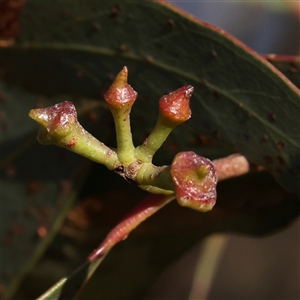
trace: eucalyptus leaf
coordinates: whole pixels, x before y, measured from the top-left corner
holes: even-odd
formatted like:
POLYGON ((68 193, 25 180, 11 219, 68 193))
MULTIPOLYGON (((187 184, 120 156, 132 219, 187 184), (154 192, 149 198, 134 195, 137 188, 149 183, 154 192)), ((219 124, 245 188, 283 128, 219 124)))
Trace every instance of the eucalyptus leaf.
POLYGON ((6 81, 44 95, 72 95, 97 98, 102 101, 101 93, 108 87, 110 80, 124 65, 128 65, 130 82, 140 95, 133 113, 133 132, 139 144, 151 126, 149 121, 156 117, 157 100, 160 96, 185 84, 193 85, 195 90, 191 105, 194 117, 184 126, 176 132, 180 137, 184 136, 183 147, 187 148, 197 134, 203 134, 243 154, 255 163, 262 165, 271 172, 280 183, 292 192, 299 193, 300 172, 299 143, 299 126, 298 119, 300 111, 299 90, 294 86, 279 72, 258 55, 221 30, 187 16, 175 8, 165 3, 142 1, 138 2, 124 1, 114 5, 110 2, 96 1, 92 3, 60 2, 54 7, 47 1, 27 2, 23 10, 21 21, 22 32, 14 46, 2 50, 6 81))
POLYGON ((3 130, 1 137, 1 158, 0 162, 1 170, 0 176, 1 196, 1 225, 0 229, 1 249, 1 262, 0 274, 2 279, 1 283, 7 296, 11 296, 17 289, 22 280, 40 258, 51 242, 54 236, 59 229, 67 212, 76 198, 77 192, 88 167, 84 159, 76 155, 64 156, 67 151, 58 148, 54 149, 43 147, 37 144, 36 137, 37 126, 28 119, 26 111, 29 107, 37 104, 42 99, 31 93, 25 93, 19 89, 2 83, 1 91, 4 102, 1 107, 3 130), (78 169, 82 172, 79 178, 78 169))

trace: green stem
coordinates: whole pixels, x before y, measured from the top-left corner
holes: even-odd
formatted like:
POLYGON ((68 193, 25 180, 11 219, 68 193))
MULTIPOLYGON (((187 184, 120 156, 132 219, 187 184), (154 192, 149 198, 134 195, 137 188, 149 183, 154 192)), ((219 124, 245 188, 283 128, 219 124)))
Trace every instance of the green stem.
POLYGON ((89 159, 95 162, 105 165, 108 169, 112 170, 116 168, 120 163, 116 152, 97 139, 89 133, 79 124, 78 124, 72 133, 60 140, 56 142, 56 145, 67 149, 71 151, 89 159))
POLYGON ((80 124, 77 119, 77 115, 75 107, 72 102, 66 101, 49 107, 33 109, 29 111, 29 117, 36 121, 40 126, 38 134, 38 141, 42 144, 53 144, 67 149, 98 163, 104 164, 108 169, 115 169, 120 163, 118 160, 117 153, 98 140, 85 130, 80 124))
POLYGON ((114 119, 117 141, 117 152, 119 160, 122 164, 128 165, 134 161, 135 161, 134 151, 134 147, 132 139, 131 129, 130 122, 130 118, 131 104, 125 104, 122 108, 116 109, 111 109, 112 114, 114 119))
POLYGON ((171 177, 170 171, 170 167, 166 166, 158 167, 150 163, 143 163, 139 169, 136 175, 136 181, 140 186, 142 188, 150 192, 155 193, 169 194, 174 193, 175 187, 171 177))
POLYGON ((175 126, 170 122, 165 119, 160 113, 156 124, 156 125, 148 137, 141 146, 137 147, 135 151, 136 158, 143 162, 148 163, 146 162, 151 162, 154 155, 157 151, 162 145, 175 126))

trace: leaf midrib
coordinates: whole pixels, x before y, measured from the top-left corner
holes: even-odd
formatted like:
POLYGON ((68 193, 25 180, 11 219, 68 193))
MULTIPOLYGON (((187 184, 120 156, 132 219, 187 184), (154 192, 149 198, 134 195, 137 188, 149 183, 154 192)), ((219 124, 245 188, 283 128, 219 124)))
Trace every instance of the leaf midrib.
MULTIPOLYGON (((52 44, 45 43, 41 44, 35 43, 23 43, 16 45, 12 46, 12 48, 20 50, 55 50, 72 51, 76 51, 87 52, 107 56, 116 57, 117 52, 110 49, 89 46, 79 45, 74 44, 70 45, 55 43, 56 44, 50 43, 52 44)), ((298 149, 300 150, 300 145, 292 140, 283 132, 269 123, 258 115, 248 107, 244 105, 241 108, 239 104, 241 102, 236 99, 230 94, 222 89, 220 89, 216 86, 210 83, 206 80, 205 82, 206 86, 225 96, 229 100, 238 105, 240 109, 244 109, 248 113, 257 118, 263 125, 283 138, 298 149)), ((187 78, 195 82, 200 83, 200 79, 192 75, 172 67, 164 64, 156 60, 151 64, 166 71, 171 72, 178 75, 178 76, 187 78)), ((144 58, 137 55, 131 52, 127 52, 118 56, 120 57, 138 61, 144 61, 144 58)), ((291 87, 290 91, 298 92, 294 91, 291 87)), ((295 105, 297 103, 291 102, 295 105)))

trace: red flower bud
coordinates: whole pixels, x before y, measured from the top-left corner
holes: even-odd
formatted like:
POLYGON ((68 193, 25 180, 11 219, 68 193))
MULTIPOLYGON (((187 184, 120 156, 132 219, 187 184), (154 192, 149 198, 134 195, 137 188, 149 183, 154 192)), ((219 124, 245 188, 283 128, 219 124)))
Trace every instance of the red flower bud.
POLYGON ((189 86, 184 86, 180 88, 175 91, 161 97, 159 101, 159 108, 161 115, 169 121, 177 125, 188 120, 191 116, 191 112, 189 102, 191 96, 194 89, 192 86, 188 85, 189 86))
POLYGON ((209 159, 202 157, 193 152, 181 152, 176 155, 171 166, 171 176, 175 186, 176 199, 181 206, 186 206, 196 210, 203 211, 203 212, 211 210, 216 201, 216 195, 217 173, 214 165, 209 159))
POLYGON ((76 109, 72 102, 66 101, 65 102, 59 103, 53 106, 48 107, 44 108, 39 108, 30 110, 29 117, 36 121, 41 125, 41 129, 38 136, 38 140, 42 143, 51 143, 51 139, 62 138, 68 135, 74 128, 74 124, 78 124, 76 109))
POLYGON ((113 109, 119 109, 123 107, 124 105, 128 105, 132 106, 137 97, 137 93, 127 82, 128 75, 128 71, 126 66, 125 65, 115 78, 114 82, 112 84, 108 90, 104 95, 104 97, 109 106, 113 109))

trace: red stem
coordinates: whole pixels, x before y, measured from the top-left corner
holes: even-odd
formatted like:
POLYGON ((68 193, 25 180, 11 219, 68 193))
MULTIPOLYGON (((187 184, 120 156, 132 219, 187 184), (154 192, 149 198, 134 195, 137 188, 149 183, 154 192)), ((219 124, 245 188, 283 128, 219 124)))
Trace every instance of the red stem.
POLYGON ((240 154, 234 154, 220 159, 214 160, 213 163, 215 166, 217 171, 218 177, 218 181, 219 181, 233 177, 235 177, 243 175, 249 172, 250 170, 250 164, 248 160, 243 156, 240 154))
POLYGON ((100 258, 106 255, 113 246, 119 242, 127 238, 128 234, 134 229, 142 222, 152 215, 172 200, 174 199, 174 195, 149 194, 134 208, 125 216, 123 220, 116 225, 109 233, 101 244, 91 253, 87 259, 90 262, 100 258))
MULTIPOLYGON (((138 225, 174 199, 174 195, 149 194, 135 207, 111 230, 104 240, 89 256, 87 260, 91 262, 104 257, 115 244, 127 238, 128 234, 138 226, 138 225)), ((248 173, 250 170, 250 164, 246 158, 239 154, 234 154, 227 157, 215 160, 213 162, 217 170, 218 176, 218 181, 233 177, 239 176, 248 173)))

